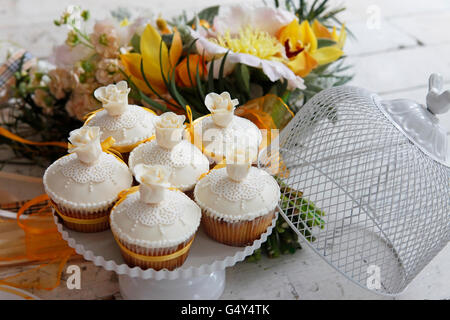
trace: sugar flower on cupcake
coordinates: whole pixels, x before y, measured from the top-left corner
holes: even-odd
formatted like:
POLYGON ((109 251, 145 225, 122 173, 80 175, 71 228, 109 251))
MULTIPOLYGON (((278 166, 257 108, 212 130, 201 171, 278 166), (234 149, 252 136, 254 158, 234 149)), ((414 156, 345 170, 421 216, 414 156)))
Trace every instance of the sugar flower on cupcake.
POLYGON ((231 99, 229 92, 222 92, 220 95, 216 93, 209 93, 205 98, 205 104, 211 114, 216 125, 223 127, 227 126, 232 120, 235 108, 239 103, 238 99, 231 99))
POLYGON ((95 90, 94 93, 95 98, 102 102, 103 106, 107 111, 110 115, 115 116, 119 115, 123 113, 127 110, 128 104, 128 95, 130 91, 127 85, 127 81, 121 81, 116 84, 111 84, 107 86, 101 87, 95 90))
POLYGON ((146 141, 154 135, 155 131, 154 123, 157 118, 156 114, 151 110, 137 105, 128 104, 128 95, 130 91, 126 81, 121 81, 116 84, 112 84, 96 89, 94 93, 95 98, 102 103, 103 108, 95 111, 86 118, 85 126, 97 126, 101 128, 102 133, 101 140, 111 136, 115 139, 114 149, 122 154, 124 159, 128 159, 128 153, 141 143, 146 141))
POLYGON ((184 115, 177 115, 172 112, 166 112, 160 116, 155 125, 155 131, 158 144, 162 147, 169 149, 173 148, 177 144, 182 140, 183 135, 185 127, 184 122, 186 118, 184 115))
POLYGON ((68 151, 71 153, 76 153, 81 161, 89 164, 95 162, 98 158, 102 151, 100 141, 100 127, 83 127, 78 129, 71 131, 70 133, 69 140, 72 146, 68 151))
POLYGON ((167 167, 160 165, 150 165, 140 164, 135 167, 135 176, 137 181, 141 184, 140 191, 140 195, 143 202, 148 203, 157 203, 161 202, 164 198, 165 189, 170 186, 169 182, 170 172, 167 167))
POLYGON ((131 172, 125 163, 114 155, 102 150, 100 127, 90 127, 86 126, 72 131, 69 138, 70 143, 69 154, 58 159, 47 168, 43 177, 43 182, 45 189, 58 216, 62 219, 62 223, 71 229, 81 232, 99 232, 109 228, 109 214, 112 207, 118 198, 118 194, 123 190, 131 187, 133 179, 131 172))
POLYGON ((170 172, 170 176, 169 181, 172 186, 190 194, 201 175, 205 173, 209 170, 209 164, 208 160, 197 147, 196 147, 187 139, 182 139, 185 132, 185 116, 176 114, 171 112, 167 112, 158 117, 155 123, 155 138, 136 147, 130 154, 129 161, 129 165, 132 171, 138 174, 136 169, 139 164, 154 165, 165 165, 170 172))

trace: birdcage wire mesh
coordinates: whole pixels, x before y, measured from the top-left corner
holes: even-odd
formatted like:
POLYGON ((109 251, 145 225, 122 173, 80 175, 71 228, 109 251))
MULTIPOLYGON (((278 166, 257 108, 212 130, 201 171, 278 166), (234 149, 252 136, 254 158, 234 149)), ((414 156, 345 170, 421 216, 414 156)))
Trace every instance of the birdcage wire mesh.
POLYGON ((411 281, 450 240, 450 199, 449 168, 431 159, 405 137, 383 114, 377 106, 380 102, 378 97, 363 89, 352 87, 337 87, 320 92, 306 103, 280 135, 277 142, 268 148, 268 152, 260 154, 259 165, 265 168, 280 160, 284 169, 278 178, 290 188, 282 188, 282 195, 281 208, 282 214, 291 226, 330 264, 361 286, 386 294, 399 294, 411 281), (371 282, 374 275, 370 266, 379 267, 380 282, 371 282), (323 212, 324 216, 318 216, 310 206, 303 206, 305 199, 323 212), (317 223, 317 219, 322 219, 324 223, 317 223))

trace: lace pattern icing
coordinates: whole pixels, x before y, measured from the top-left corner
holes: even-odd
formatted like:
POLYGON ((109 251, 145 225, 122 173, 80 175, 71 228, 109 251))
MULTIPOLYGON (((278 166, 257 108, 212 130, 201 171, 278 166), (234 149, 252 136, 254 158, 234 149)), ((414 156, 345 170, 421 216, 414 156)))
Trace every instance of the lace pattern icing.
POLYGON ((186 199, 179 192, 171 192, 169 196, 164 200, 161 203, 153 205, 144 203, 139 200, 139 191, 130 195, 122 202, 118 208, 118 212, 125 212, 129 218, 137 223, 140 223, 149 227, 165 225, 170 225, 175 223, 182 218, 182 214, 186 205, 186 199))
POLYGON ((213 193, 223 198, 234 202, 253 199, 258 196, 271 181, 271 177, 265 172, 252 167, 248 175, 244 181, 236 182, 227 177, 226 168, 213 170, 207 175, 210 189, 213 193))
POLYGON ((97 113, 89 122, 89 126, 98 126, 107 130, 112 131, 116 131, 124 129, 130 129, 134 127, 139 123, 144 127, 148 127, 147 122, 152 120, 151 114, 147 111, 140 107, 135 105, 129 105, 127 111, 121 115, 115 117, 109 116, 106 110, 103 110, 97 113))
POLYGON ((93 165, 87 165, 77 159, 76 154, 71 154, 62 158, 58 162, 58 166, 61 173, 66 177, 71 179, 80 184, 91 183, 100 183, 112 179, 115 169, 118 165, 117 160, 112 154, 102 153, 97 162, 93 165))
POLYGON ((180 168, 185 167, 190 164, 199 164, 204 163, 205 159, 200 150, 187 141, 182 141, 179 143, 171 150, 160 147, 157 143, 155 139, 138 147, 139 149, 135 150, 133 162, 136 163, 150 163, 156 165, 165 165, 174 168, 180 168))
POLYGON ((202 123, 203 138, 205 139, 209 136, 213 136, 214 141, 218 142, 218 139, 224 143, 231 143, 239 145, 240 144, 247 143, 250 145, 256 144, 259 145, 261 139, 261 135, 257 127, 253 123, 246 119, 240 117, 234 116, 232 122, 228 126, 224 128, 220 128, 215 125, 212 119, 212 117, 208 117, 203 120, 202 123), (247 139, 243 139, 244 136, 247 139), (248 141, 244 140, 248 139, 248 141), (213 130, 215 131, 208 131, 213 130))

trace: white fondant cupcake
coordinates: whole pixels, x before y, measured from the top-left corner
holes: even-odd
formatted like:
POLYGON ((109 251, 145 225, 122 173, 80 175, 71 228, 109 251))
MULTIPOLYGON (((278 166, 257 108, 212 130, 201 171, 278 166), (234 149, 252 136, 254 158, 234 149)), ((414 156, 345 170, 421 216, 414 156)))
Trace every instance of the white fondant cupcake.
POLYGON ((239 103, 237 99, 232 100, 228 92, 224 92, 219 95, 215 93, 209 93, 205 99, 205 104, 212 114, 200 118, 194 121, 193 126, 194 144, 213 162, 218 163, 225 159, 227 153, 236 148, 246 150, 255 155, 258 153, 258 149, 262 141, 262 135, 258 127, 248 120, 234 115, 235 106, 239 103))
POLYGON ((68 228, 83 232, 93 232, 102 231, 109 228, 108 216, 111 208, 117 199, 119 192, 131 186, 132 182, 132 175, 126 164, 114 155, 102 151, 100 140, 100 129, 96 127, 83 127, 71 132, 69 140, 73 146, 69 151, 71 153, 57 160, 47 168, 43 177, 43 181, 46 191, 63 222, 68 228))
POLYGON ((266 172, 251 165, 251 158, 241 151, 227 157, 228 161, 226 167, 211 170, 211 172, 198 182, 194 191, 194 199, 203 211, 202 223, 207 234, 218 242, 233 246, 246 246, 260 238, 261 234, 265 232, 275 216, 275 212, 280 196, 280 190, 276 180, 266 172))
POLYGON ((111 229, 120 248, 123 256, 129 266, 138 266, 144 269, 151 268, 156 270, 165 269, 172 270, 182 265, 187 257, 189 249, 200 223, 201 211, 197 204, 183 193, 175 189, 169 189, 168 176, 170 172, 163 166, 150 166, 141 164, 135 167, 136 178, 140 185, 123 197, 112 210, 110 218, 111 229))
POLYGON ((174 187, 188 193, 192 191, 200 176, 209 170, 209 162, 199 149, 188 141, 182 139, 185 127, 183 123, 186 117, 182 115, 177 115, 171 112, 168 112, 161 115, 156 122, 156 138, 137 147, 130 153, 129 164, 131 170, 135 173, 134 169, 138 164, 160 165, 164 165, 170 170, 169 183, 174 187))
POLYGON ((115 139, 114 148, 121 153, 126 154, 139 144, 145 141, 154 135, 154 122, 157 118, 156 114, 149 109, 140 106, 128 104, 128 94, 130 90, 127 86, 126 81, 121 81, 115 85, 113 84, 96 89, 94 94, 97 99, 102 102, 103 107, 88 118, 85 123, 86 126, 97 126, 101 128, 102 134, 101 139, 103 140, 110 136, 115 139))

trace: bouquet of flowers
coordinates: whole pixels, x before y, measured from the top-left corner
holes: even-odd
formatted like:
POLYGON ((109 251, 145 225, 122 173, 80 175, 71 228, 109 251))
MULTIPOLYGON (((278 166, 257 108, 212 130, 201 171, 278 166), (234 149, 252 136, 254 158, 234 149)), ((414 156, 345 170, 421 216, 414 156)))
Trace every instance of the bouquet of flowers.
MULTIPOLYGON (((52 56, 46 61, 30 62, 26 54, 12 57, 6 64, 16 69, 6 68, 14 79, 12 84, 8 81, 0 81, 0 87, 4 97, 0 99, 1 132, 0 145, 11 148, 17 158, 26 158, 31 163, 44 166, 62 155, 65 150, 52 146, 65 140, 71 130, 80 127, 85 116, 100 107, 100 102, 95 99, 93 93, 100 86, 127 80, 131 88, 130 98, 136 103, 150 108, 159 113, 169 111, 185 115, 189 104, 193 119, 209 113, 204 101, 207 93, 227 91, 242 104, 236 110, 237 115, 246 116, 260 127, 282 129, 289 119, 274 105, 281 103, 286 106, 290 114, 294 113, 313 95, 325 88, 344 84, 352 78, 344 72, 349 68, 345 64, 344 46, 347 32, 336 16, 345 8, 330 8, 327 0, 314 0, 311 5, 302 0, 296 2, 287 0, 281 4, 276 0, 273 6, 249 7, 245 5, 208 7, 189 19, 186 14, 167 20, 161 17, 143 16, 133 17, 125 8, 112 12, 112 18, 96 22, 90 30, 90 12, 77 6, 69 6, 54 24, 59 27, 66 27, 68 31, 65 43, 55 47, 52 56), (265 112, 255 114, 255 108, 265 112)), ((297 236, 281 218, 264 249, 270 257, 298 249, 297 236)), ((285 201, 296 201, 299 218, 319 227, 323 222, 320 217, 324 213, 317 209, 309 211, 310 201, 301 202, 301 193, 293 191, 293 199, 281 199, 285 201), (316 212, 314 219, 302 218, 302 212, 316 212)), ((15 159, 2 159, 4 164, 15 159)), ((6 75, 0 70, 0 80, 6 75)))

